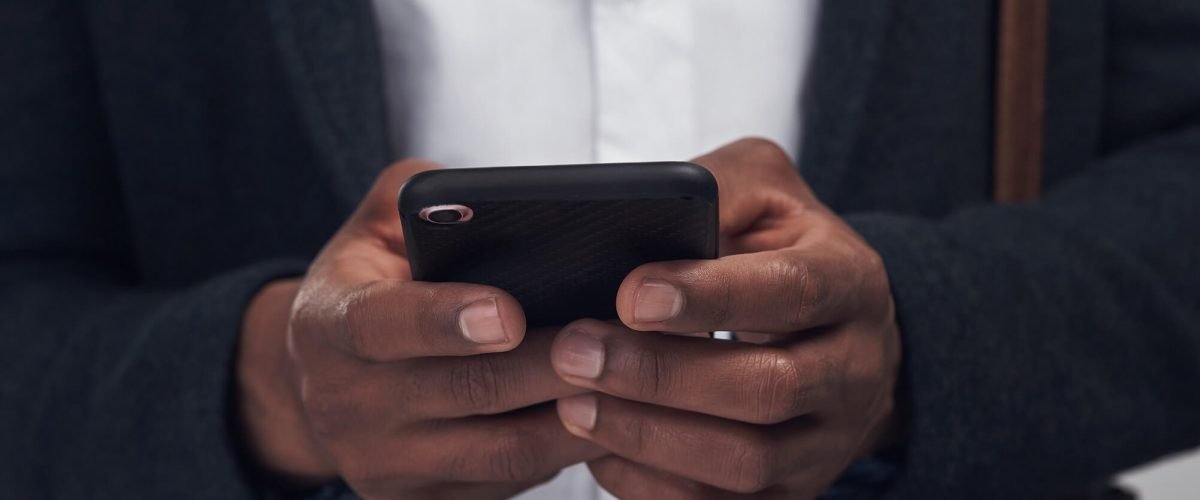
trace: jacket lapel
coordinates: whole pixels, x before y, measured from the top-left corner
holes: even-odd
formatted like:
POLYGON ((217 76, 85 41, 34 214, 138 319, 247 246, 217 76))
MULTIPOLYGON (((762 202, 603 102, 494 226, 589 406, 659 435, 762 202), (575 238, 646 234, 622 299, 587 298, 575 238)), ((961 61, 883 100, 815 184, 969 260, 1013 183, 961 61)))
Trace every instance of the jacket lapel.
POLYGON ((800 167, 805 177, 826 203, 834 204, 840 182, 844 175, 861 129, 864 106, 881 52, 893 0, 827 0, 822 3, 815 51, 806 92, 803 97, 804 133, 800 167))
POLYGON ((268 10, 291 88, 280 90, 292 92, 299 106, 302 119, 320 156, 318 162, 329 169, 339 195, 353 206, 369 188, 376 174, 390 160, 386 114, 383 98, 383 77, 374 15, 370 0, 268 0, 268 10))

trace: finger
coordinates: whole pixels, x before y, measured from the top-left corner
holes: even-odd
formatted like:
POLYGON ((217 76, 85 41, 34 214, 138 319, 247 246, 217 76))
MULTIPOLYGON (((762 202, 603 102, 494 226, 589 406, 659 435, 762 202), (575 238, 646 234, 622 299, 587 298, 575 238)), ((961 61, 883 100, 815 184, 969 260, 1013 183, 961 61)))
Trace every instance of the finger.
POLYGON ((722 234, 737 234, 743 232, 757 221, 764 218, 783 214, 799 209, 826 210, 799 174, 794 163, 785 151, 774 142, 760 138, 744 138, 728 144, 697 158, 692 161, 711 171, 717 181, 721 195, 720 216, 722 234))
POLYGON ((688 479, 738 493, 758 493, 778 484, 798 470, 842 458, 816 437, 814 421, 803 419, 772 427, 757 426, 600 395, 588 394, 560 400, 557 408, 564 426, 572 433, 589 439, 623 458, 688 479))
POLYGON ((565 397, 585 393, 591 390, 571 385, 557 376, 550 365, 549 352, 554 336, 552 331, 535 331, 513 352, 457 357, 423 358, 400 363, 363 363, 347 358, 337 358, 323 370, 320 377, 311 377, 302 384, 301 392, 305 402, 307 421, 314 434, 326 441, 378 439, 380 435, 400 422, 452 419, 480 415, 493 415, 523 409, 565 397))
POLYGON ((398 498, 420 500, 500 500, 512 498, 521 493, 553 479, 558 474, 552 474, 542 479, 525 482, 450 483, 435 484, 414 490, 395 488, 379 495, 380 498, 398 498))
POLYGON ((648 467, 641 465, 618 456, 608 456, 588 462, 588 467, 598 485, 617 498, 653 498, 657 500, 723 498, 720 492, 706 485, 685 479, 648 467))
POLYGON ((401 408, 397 408, 392 415, 401 412, 421 418, 453 418, 474 415, 499 414, 582 393, 589 390, 571 385, 558 376, 551 365, 549 352, 555 337, 553 330, 532 331, 519 347, 510 352, 477 356, 450 358, 430 358, 411 361, 402 368, 403 373, 390 376, 388 382, 381 386, 401 408))
POLYGON ((768 424, 786 421, 836 404, 841 374, 821 343, 832 341, 814 337, 811 348, 790 350, 777 347, 665 335, 636 335, 620 327, 594 321, 581 321, 569 325, 556 340, 550 356, 557 374, 571 384, 623 398, 751 423, 768 424))
POLYGON ((588 462, 589 469, 600 486, 617 498, 653 498, 657 500, 689 500, 754 498, 758 499, 779 497, 776 495, 764 495, 764 491, 754 495, 744 495, 718 489, 711 486, 684 478, 616 456, 608 456, 588 462))
POLYGON ((824 250, 787 248, 780 250, 728 256, 716 260, 663 262, 646 264, 635 269, 625 278, 618 291, 616 302, 619 317, 630 328, 641 331, 693 332, 698 331, 750 331, 766 333, 788 333, 830 324, 853 315, 858 291, 867 271, 845 264, 839 254, 824 250))
POLYGON ((306 305, 295 313, 296 321, 315 322, 328 345, 359 359, 376 362, 385 362, 429 356, 459 356, 510 350, 521 343, 525 333, 525 317, 517 301, 510 295, 496 288, 477 285, 446 283, 437 284, 396 280, 380 280, 336 292, 320 293, 321 287, 309 297, 301 297, 300 302, 306 305))
POLYGON ((408 159, 393 164, 384 169, 377 177, 373 185, 352 216, 351 220, 356 224, 369 224, 383 220, 397 222, 394 229, 399 229, 399 216, 397 202, 397 198, 400 188, 413 176, 422 172, 443 168, 440 164, 430 161, 415 159, 408 159))
POLYGON ((543 405, 501 415, 445 420, 417 429, 402 440, 397 440, 357 458, 371 461, 375 470, 381 467, 377 461, 403 467, 403 471, 389 470, 391 474, 396 472, 450 482, 526 482, 539 481, 571 465, 600 457, 608 453, 594 443, 569 434, 559 422, 553 405, 543 405))
POLYGON ((511 352, 476 356, 429 358, 416 359, 400 364, 378 363, 363 366, 352 361, 330 367, 320 379, 315 379, 306 384, 304 394, 311 402, 309 420, 326 437, 377 433, 379 429, 390 427, 397 420, 424 420, 500 414, 591 391, 570 384, 559 377, 551 366, 549 352, 554 336, 552 331, 533 332, 518 348, 511 352))
POLYGON ((720 256, 725 256, 770 251, 795 246, 805 235, 810 233, 813 226, 813 217, 806 213, 797 213, 783 217, 764 218, 757 221, 754 226, 740 233, 734 234, 722 234, 720 244, 720 256))
POLYGON ((358 277, 359 281, 382 278, 404 278, 409 276, 407 261, 401 257, 406 255, 403 232, 397 205, 397 197, 400 187, 412 176, 425 171, 441 168, 440 164, 419 160, 405 160, 392 165, 381 172, 356 209, 318 256, 314 264, 315 270, 323 267, 315 265, 334 258, 341 263, 353 263, 355 268, 371 271, 366 278, 358 277))

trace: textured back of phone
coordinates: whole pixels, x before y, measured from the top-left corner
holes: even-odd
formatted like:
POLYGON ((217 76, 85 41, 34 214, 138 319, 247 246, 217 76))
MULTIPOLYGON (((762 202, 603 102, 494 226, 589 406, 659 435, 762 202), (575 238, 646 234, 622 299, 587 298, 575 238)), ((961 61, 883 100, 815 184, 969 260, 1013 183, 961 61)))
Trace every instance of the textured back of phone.
POLYGON ((715 258, 717 251, 717 209, 715 201, 689 196, 667 198, 590 200, 488 201, 468 204, 475 213, 470 221, 452 225, 434 224, 404 213, 407 245, 415 279, 422 281, 475 283, 495 286, 512 294, 523 305, 529 327, 557 325, 584 318, 615 319, 615 297, 619 285, 630 271, 644 263, 675 260, 715 258))

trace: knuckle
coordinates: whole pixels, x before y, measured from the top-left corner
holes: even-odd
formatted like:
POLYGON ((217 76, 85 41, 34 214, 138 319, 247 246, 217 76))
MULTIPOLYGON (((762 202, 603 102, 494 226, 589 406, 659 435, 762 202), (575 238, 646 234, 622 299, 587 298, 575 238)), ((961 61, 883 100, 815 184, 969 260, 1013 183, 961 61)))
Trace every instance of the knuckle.
POLYGON ((308 331, 311 327, 321 325, 321 308, 318 301, 313 299, 314 292, 310 291, 307 287, 302 287, 298 293, 293 303, 293 308, 290 315, 288 324, 289 328, 299 331, 308 331))
POLYGON ((481 414, 494 413, 499 403, 499 390, 495 363, 489 356, 476 356, 465 360, 449 371, 449 389, 448 393, 452 399, 452 403, 465 412, 475 414, 481 414))
POLYGON ((806 325, 812 306, 812 275, 810 266, 805 260, 797 258, 779 259, 772 262, 766 271, 771 283, 777 284, 782 296, 790 298, 789 302, 793 305, 785 312, 788 325, 806 325))
POLYGON ((612 372, 617 373, 629 374, 632 376, 626 379, 630 390, 639 396, 656 401, 672 392, 674 384, 672 370, 669 369, 669 364, 664 353, 656 349, 639 349, 631 351, 628 355, 621 357, 627 360, 628 366, 619 367, 612 372))
POLYGON ((341 334, 347 348, 354 354, 365 359, 372 359, 376 356, 370 334, 371 314, 368 305, 371 301, 372 287, 366 285, 357 287, 349 292, 338 302, 335 313, 341 334))
POLYGON ((787 154, 777 143, 769 139, 759 136, 750 136, 737 141, 747 154, 755 155, 752 157, 757 160, 786 158, 787 154))
POLYGON ((851 245, 849 245, 840 220, 824 216, 812 217, 812 223, 804 231, 803 238, 809 241, 818 242, 825 248, 830 255, 843 255, 853 251, 851 245))
POLYGON ((795 360, 787 354, 776 352, 763 355, 754 365, 760 374, 756 402, 752 407, 755 408, 752 424, 774 424, 786 421, 798 415, 803 409, 807 398, 804 389, 800 370, 795 360))
POLYGON ((707 303, 702 311, 697 311, 706 323, 705 327, 717 329, 729 325, 733 317, 736 304, 734 288, 734 278, 725 273, 715 273, 706 279, 712 282, 714 292, 711 300, 707 303))
POLYGON ((736 442, 731 455, 733 462, 732 467, 727 468, 730 472, 728 479, 728 484, 720 486, 731 491, 746 494, 754 494, 762 491, 773 485, 775 473, 777 454, 775 447, 768 437, 757 435, 736 442))
POLYGON ((748 137, 740 141, 747 159, 753 163, 771 169, 791 171, 793 167, 791 159, 788 154, 777 142, 761 137, 748 137))
POLYGON ((735 289, 739 278, 737 270, 725 269, 721 270, 707 267, 697 268, 684 267, 677 270, 678 279, 684 284, 684 311, 683 315, 697 322, 696 328, 720 329, 729 323, 735 313, 737 302, 735 289))

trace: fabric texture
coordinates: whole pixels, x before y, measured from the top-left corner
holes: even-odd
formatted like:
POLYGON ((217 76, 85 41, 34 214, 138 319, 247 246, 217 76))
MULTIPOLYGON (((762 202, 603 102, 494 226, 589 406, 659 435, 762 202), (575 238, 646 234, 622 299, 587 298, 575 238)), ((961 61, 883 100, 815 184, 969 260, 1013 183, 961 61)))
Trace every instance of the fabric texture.
MULTIPOLYGON (((241 457, 231 416, 230 374, 241 310, 256 288, 275 277, 299 273, 390 159, 406 155, 404 143, 388 151, 376 33, 368 0, 152 1, 10 0, 0 10, 0 270, 0 480, 6 496, 48 498, 241 498, 273 491, 241 457)), ((992 4, 954 0, 837 0, 824 6, 804 108, 805 137, 799 167, 821 198, 846 217, 883 255, 892 281, 903 337, 903 468, 887 494, 895 498, 1038 498, 1085 490, 1116 472, 1200 442, 1200 230, 1200 4, 1190 0, 1056 0, 1051 13, 1045 199, 1034 204, 990 206, 992 4)))

